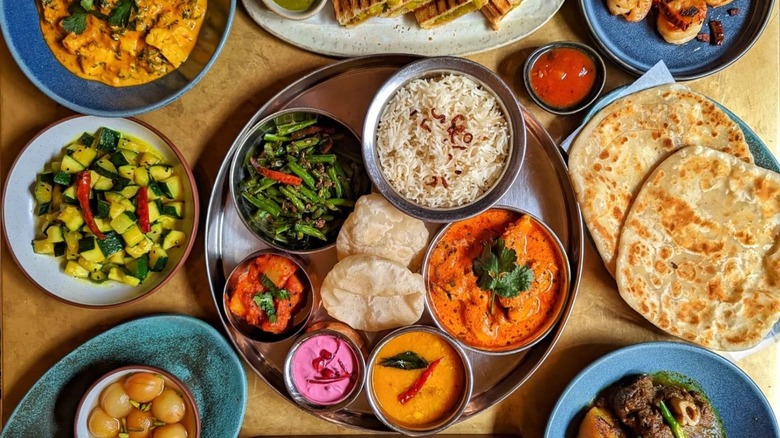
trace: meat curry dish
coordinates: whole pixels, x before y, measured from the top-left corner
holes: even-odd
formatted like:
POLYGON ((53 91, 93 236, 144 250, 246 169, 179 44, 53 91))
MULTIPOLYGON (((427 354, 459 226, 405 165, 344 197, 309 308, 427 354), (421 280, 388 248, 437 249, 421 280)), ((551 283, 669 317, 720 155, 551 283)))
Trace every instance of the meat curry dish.
POLYGON ((726 434, 717 414, 703 393, 692 385, 665 373, 661 373, 654 375, 646 375, 632 376, 616 383, 602 391, 586 414, 579 428, 578 438, 725 438, 726 434))
POLYGON ((38 0, 41 13, 41 27, 44 38, 55 56, 67 69, 81 78, 98 81, 111 86, 119 87, 144 84, 164 76, 178 68, 188 57, 194 47, 206 12, 207 0, 38 0))

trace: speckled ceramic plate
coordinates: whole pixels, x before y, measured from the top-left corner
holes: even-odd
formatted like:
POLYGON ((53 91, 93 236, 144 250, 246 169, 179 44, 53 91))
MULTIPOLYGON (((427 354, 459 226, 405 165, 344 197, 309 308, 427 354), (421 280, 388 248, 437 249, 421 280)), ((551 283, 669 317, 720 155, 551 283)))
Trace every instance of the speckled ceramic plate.
POLYGON ((67 303, 83 307, 107 307, 130 303, 154 292, 178 271, 188 256, 195 239, 199 215, 199 206, 197 188, 190 168, 180 151, 160 132, 139 120, 88 116, 75 116, 61 120, 46 128, 33 138, 17 157, 5 182, 2 204, 3 231, 14 259, 30 280, 50 295, 67 303), (113 281, 107 281, 101 284, 71 277, 64 273, 65 258, 35 254, 30 243, 38 236, 37 229, 42 220, 34 215, 35 202, 33 191, 37 173, 43 171, 45 165, 56 157, 61 156, 63 148, 86 132, 93 133, 103 126, 116 130, 144 141, 153 147, 173 166, 175 173, 181 177, 183 190, 184 211, 180 229, 187 235, 187 244, 169 251, 169 260, 162 272, 154 273, 138 286, 132 286, 113 281))
MULTIPOLYGON (((754 158, 755 164, 766 169, 780 173, 780 164, 765 144, 751 128, 742 120, 736 115, 719 103, 711 99, 710 100, 722 110, 735 122, 739 125, 745 135, 745 139, 754 158)), ((619 94, 626 86, 622 86, 612 90, 606 94, 590 108, 588 112, 583 119, 583 124, 589 120, 600 110, 617 99, 619 94)))
POLYGON ((184 382, 195 397, 202 423, 201 438, 221 438, 238 436, 246 406, 247 392, 246 376, 237 356, 219 332, 201 320, 181 315, 161 315, 142 318, 122 324, 101 334, 80 346, 57 363, 42 376, 27 393, 13 412, 0 434, 2 438, 72 436, 73 424, 80 399, 93 382, 109 371, 125 365, 145 364, 166 370, 184 382))
POLYGON ((751 48, 763 31, 769 21, 774 1, 735 0, 728 5, 718 8, 709 8, 702 32, 709 33, 708 21, 719 20, 724 24, 725 40, 723 45, 717 46, 701 42, 695 40, 682 45, 674 45, 665 42, 656 29, 657 12, 653 11, 640 23, 632 23, 610 14, 604 0, 578 0, 586 22, 599 49, 620 66, 632 74, 640 75, 647 71, 660 60, 664 60, 670 71, 676 80, 690 80, 700 78, 722 70, 737 60, 751 48), (729 16, 728 9, 737 8, 741 11, 735 16, 729 16))
POLYGON ((5 42, 18 65, 32 83, 53 100, 62 105, 80 113, 113 117, 135 115, 159 108, 178 98, 193 87, 203 78, 218 56, 227 39, 235 12, 236 0, 209 0, 206 15, 196 44, 190 56, 178 69, 159 79, 143 85, 124 87, 112 87, 99 82, 83 79, 70 72, 56 59, 43 38, 39 22, 38 1, 0 0, 0 26, 5 42))
POLYGON ((499 32, 490 29, 484 16, 480 12, 471 13, 452 22, 432 30, 420 29, 411 13, 395 18, 373 18, 356 27, 348 29, 338 24, 330 3, 320 13, 306 20, 296 21, 286 19, 272 12, 259 0, 241 0, 249 14, 262 28, 281 39, 309 51, 334 56, 359 56, 377 54, 400 53, 430 56, 453 55, 464 55, 493 49, 519 40, 529 35, 550 20, 562 5, 564 0, 525 0, 503 20, 499 32))
POLYGON ((777 421, 771 407, 763 394, 750 377, 735 365, 717 354, 697 346, 673 342, 654 342, 630 346, 611 353, 599 359, 579 373, 563 392, 552 412, 547 424, 544 438, 564 438, 575 437, 583 415, 598 393, 613 383, 627 376, 665 371, 682 374, 699 384, 720 416, 730 438, 780 438, 777 421))

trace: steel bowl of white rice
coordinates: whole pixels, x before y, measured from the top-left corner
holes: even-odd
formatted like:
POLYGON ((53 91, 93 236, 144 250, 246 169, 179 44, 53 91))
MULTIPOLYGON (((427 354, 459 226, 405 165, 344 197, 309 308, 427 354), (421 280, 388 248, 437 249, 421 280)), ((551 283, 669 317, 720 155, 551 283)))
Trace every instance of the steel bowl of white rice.
POLYGON ((389 78, 378 91, 368 109, 364 125, 362 151, 368 173, 375 186, 395 207, 412 216, 428 222, 452 222, 479 214, 494 205, 512 185, 522 165, 526 146, 525 122, 519 104, 508 86, 494 72, 479 64, 465 59, 452 57, 437 57, 424 59, 408 65, 389 78))

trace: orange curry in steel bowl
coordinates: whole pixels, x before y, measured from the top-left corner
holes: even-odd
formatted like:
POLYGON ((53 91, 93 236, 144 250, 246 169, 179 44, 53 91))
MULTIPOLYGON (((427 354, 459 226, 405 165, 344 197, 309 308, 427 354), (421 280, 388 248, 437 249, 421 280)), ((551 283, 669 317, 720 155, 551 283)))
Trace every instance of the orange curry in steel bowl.
POLYGON ((531 215, 504 207, 488 210, 472 218, 451 224, 440 231, 430 248, 425 262, 423 274, 427 289, 427 302, 437 324, 467 347, 485 353, 511 353, 529 347, 548 333, 562 314, 569 287, 569 264, 564 250, 557 238, 549 228, 531 215))
POLYGON ((178 68, 188 57, 195 45, 207 9, 207 0, 34 0, 39 4, 41 29, 45 40, 54 55, 67 69, 81 78, 98 81, 116 87, 144 84, 164 76, 178 68))

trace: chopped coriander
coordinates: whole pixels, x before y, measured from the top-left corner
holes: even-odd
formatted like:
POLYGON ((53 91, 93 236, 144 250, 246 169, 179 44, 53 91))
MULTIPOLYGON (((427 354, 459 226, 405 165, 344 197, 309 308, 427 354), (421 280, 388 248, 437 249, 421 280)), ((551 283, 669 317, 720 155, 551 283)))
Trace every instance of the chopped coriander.
POLYGON ((496 295, 506 298, 512 298, 518 296, 520 292, 529 290, 534 279, 534 274, 528 265, 521 266, 517 265, 517 256, 515 250, 505 247, 504 239, 497 239, 493 244, 485 247, 481 256, 474 261, 473 266, 474 273, 478 278, 478 284, 480 289, 491 292, 491 312, 496 295))

